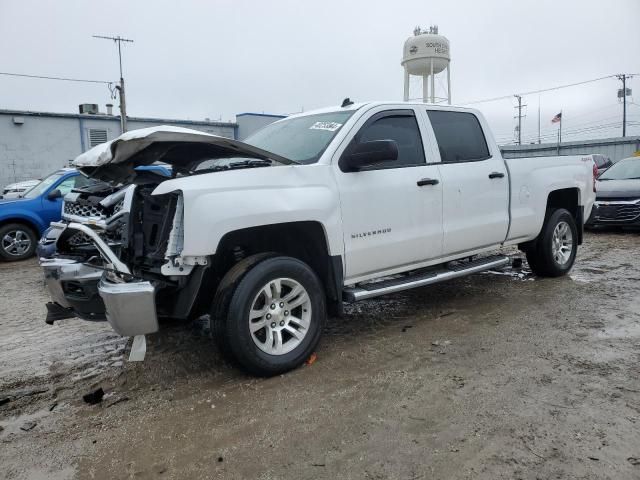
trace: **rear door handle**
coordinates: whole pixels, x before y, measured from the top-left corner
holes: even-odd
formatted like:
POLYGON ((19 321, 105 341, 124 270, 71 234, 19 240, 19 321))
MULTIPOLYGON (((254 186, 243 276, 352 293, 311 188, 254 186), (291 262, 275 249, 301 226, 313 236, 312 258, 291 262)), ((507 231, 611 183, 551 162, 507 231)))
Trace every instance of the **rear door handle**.
POLYGON ((417 186, 434 185, 435 185, 439 184, 439 180, 437 179, 424 178, 418 181, 417 182, 417 186))
POLYGON ((492 172, 487 176, 491 179, 498 178, 502 178, 506 175, 504 173, 498 172, 492 172))

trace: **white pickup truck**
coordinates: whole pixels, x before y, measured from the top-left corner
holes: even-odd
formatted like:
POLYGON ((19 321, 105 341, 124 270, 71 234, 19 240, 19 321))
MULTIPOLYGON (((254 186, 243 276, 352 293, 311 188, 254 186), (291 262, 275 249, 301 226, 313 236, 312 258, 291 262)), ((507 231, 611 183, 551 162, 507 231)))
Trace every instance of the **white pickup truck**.
POLYGON ((510 260, 498 252, 503 246, 516 245, 525 252, 531 269, 540 276, 560 276, 571 270, 595 196, 595 164, 590 156, 503 159, 482 115, 477 110, 417 103, 374 102, 323 109, 292 116, 267 126, 243 142, 180 128, 158 127, 128 132, 79 156, 74 163, 85 175, 105 181, 71 193, 65 199, 63 221, 54 225, 42 242, 56 242, 56 255, 40 259, 52 300, 48 305, 48 322, 72 316, 107 319, 117 333, 134 337, 135 350, 144 346, 144 335, 158 331, 161 319, 189 319, 210 313, 214 339, 247 371, 261 375, 278 374, 300 365, 316 349, 327 314, 340 315, 343 301, 353 302, 503 266, 510 260), (133 169, 159 161, 172 167, 172 179, 133 169))

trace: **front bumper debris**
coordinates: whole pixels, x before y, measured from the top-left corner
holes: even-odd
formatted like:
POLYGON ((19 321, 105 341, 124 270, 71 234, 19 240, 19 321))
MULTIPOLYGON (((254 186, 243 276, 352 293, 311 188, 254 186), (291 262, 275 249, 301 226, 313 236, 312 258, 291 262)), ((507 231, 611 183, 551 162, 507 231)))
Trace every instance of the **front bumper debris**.
POLYGON ((114 331, 123 336, 132 336, 149 334, 158 331, 158 323, 155 305, 155 287, 148 281, 121 283, 114 283, 103 277, 98 286, 99 293, 105 305, 107 319, 114 331))
MULTIPOLYGON (((103 274, 103 270, 91 267, 72 259, 58 258, 40 258, 40 264, 43 269, 45 284, 53 303, 64 309, 74 313, 74 316, 89 320, 104 320, 104 304, 98 293, 97 285, 103 274)), ((57 314, 48 315, 48 319, 55 320, 63 318, 60 310, 56 309, 57 314)), ((49 314, 54 310, 48 307, 49 314)))
POLYGON ((155 302, 156 287, 150 282, 137 280, 124 281, 132 277, 129 269, 109 246, 93 229, 79 223, 52 223, 52 228, 58 230, 56 237, 63 238, 67 230, 71 233, 79 231, 88 236, 98 250, 105 263, 105 268, 95 268, 73 259, 61 258, 41 258, 40 262, 45 274, 45 281, 52 300, 60 309, 53 307, 54 316, 62 316, 67 309, 86 319, 94 319, 98 316, 106 319, 117 333, 123 336, 140 336, 158 331, 158 323, 155 302), (82 305, 77 294, 85 291, 87 303, 82 305), (89 302, 89 295, 93 303, 89 302), (106 270, 113 274, 108 275, 106 270))

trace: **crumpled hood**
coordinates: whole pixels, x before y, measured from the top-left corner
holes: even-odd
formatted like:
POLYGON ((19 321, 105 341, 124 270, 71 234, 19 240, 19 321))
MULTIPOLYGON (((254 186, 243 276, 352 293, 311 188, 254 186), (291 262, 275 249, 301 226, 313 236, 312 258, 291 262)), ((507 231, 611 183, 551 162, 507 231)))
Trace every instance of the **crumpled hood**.
POLYGON ((131 181, 135 174, 134 167, 160 162, 172 165, 176 171, 189 170, 205 160, 224 158, 244 158, 266 160, 273 160, 282 164, 290 164, 295 162, 272 153, 239 141, 186 128, 166 126, 158 126, 126 132, 117 138, 94 147, 76 158, 73 163, 84 175, 106 181, 131 181))
POLYGON ((597 200, 608 198, 640 198, 640 179, 629 179, 627 180, 597 180, 596 190, 597 200))

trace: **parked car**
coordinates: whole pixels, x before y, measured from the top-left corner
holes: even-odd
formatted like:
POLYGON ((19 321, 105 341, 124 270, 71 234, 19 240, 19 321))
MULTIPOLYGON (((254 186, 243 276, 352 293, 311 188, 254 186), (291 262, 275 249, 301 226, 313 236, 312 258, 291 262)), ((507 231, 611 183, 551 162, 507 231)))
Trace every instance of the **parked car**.
POLYGON ((598 175, 602 174, 605 171, 613 165, 614 163, 610 158, 604 155, 600 154, 593 154, 592 156, 598 170, 598 175))
POLYGON ((75 311, 72 303, 89 288, 97 290, 100 302, 93 302, 92 318, 104 316, 118 334, 135 337, 131 353, 144 357, 144 335, 158 331, 160 318, 187 319, 210 313, 214 336, 225 352, 252 374, 276 375, 302 364, 317 347, 328 311, 339 315, 344 304, 434 283, 506 265, 510 259, 496 250, 514 244, 524 251, 531 267, 537 275, 554 277, 566 274, 572 267, 595 196, 596 167, 591 156, 570 156, 504 159, 479 110, 421 104, 374 102, 307 112, 272 123, 242 142, 191 130, 166 126, 127 132, 107 145, 97 146, 75 159, 74 164, 88 175, 116 186, 131 181, 132 168, 158 159, 173 166, 173 179, 138 179, 116 191, 78 193, 73 201, 93 211, 52 225, 55 230, 57 255, 41 262, 52 301, 48 305, 49 321, 88 313, 75 311))
POLYGON ((0 200, 0 260, 22 260, 32 256, 35 251, 38 240, 51 221, 59 221, 62 202, 62 197, 73 189, 93 182, 73 168, 64 168, 50 174, 24 194, 21 198, 6 199, 0 200))
MULTIPOLYGON (((74 168, 65 168, 56 171, 46 177, 19 198, 0 200, 0 259, 7 261, 22 260, 30 257, 34 254, 39 239, 48 228, 51 222, 59 221, 61 217, 63 198, 73 190, 80 187, 87 187, 97 182, 88 178, 74 168)), ((170 176, 170 172, 165 166, 149 166, 142 169, 155 170, 166 177, 170 176)))
POLYGON ((586 225, 591 227, 606 226, 640 227, 640 157, 630 157, 617 162, 602 174, 597 181, 597 191, 596 200, 591 214, 586 225))
POLYGON ((31 188, 40 183, 40 180, 29 180, 10 184, 4 187, 0 196, 0 200, 3 199, 18 198, 31 188))

